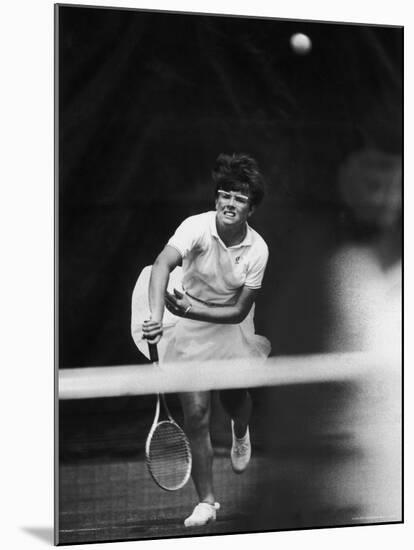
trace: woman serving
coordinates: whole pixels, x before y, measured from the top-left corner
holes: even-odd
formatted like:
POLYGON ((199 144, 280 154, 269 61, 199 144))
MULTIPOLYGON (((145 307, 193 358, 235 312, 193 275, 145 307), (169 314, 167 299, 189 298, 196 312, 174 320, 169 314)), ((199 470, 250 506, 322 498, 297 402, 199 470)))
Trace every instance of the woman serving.
MULTIPOLYGON (((246 223, 264 196, 263 179, 254 159, 244 154, 221 154, 217 159, 212 175, 215 186, 215 210, 192 216, 183 221, 153 264, 149 286, 150 320, 142 324, 143 337, 153 343, 158 343, 163 335, 163 317, 164 307, 179 318, 166 347, 164 362, 242 358, 266 358, 270 351, 270 345, 266 338, 255 334, 253 318, 255 300, 260 289, 268 258, 268 248, 262 237, 246 223), (167 289, 170 273, 178 266, 182 266, 182 289, 169 293, 167 289)), ((216 511, 219 507, 214 495, 212 469, 213 452, 209 427, 211 407, 210 392, 201 391, 181 393, 180 400, 183 408, 185 429, 191 445, 193 458, 192 476, 199 499, 192 513, 184 522, 186 527, 203 525, 216 519, 216 511)), ((249 426, 252 405, 249 393, 243 389, 220 391, 220 398, 224 408, 231 418, 232 436, 231 462, 234 472, 242 473, 249 463, 251 452, 249 426)))

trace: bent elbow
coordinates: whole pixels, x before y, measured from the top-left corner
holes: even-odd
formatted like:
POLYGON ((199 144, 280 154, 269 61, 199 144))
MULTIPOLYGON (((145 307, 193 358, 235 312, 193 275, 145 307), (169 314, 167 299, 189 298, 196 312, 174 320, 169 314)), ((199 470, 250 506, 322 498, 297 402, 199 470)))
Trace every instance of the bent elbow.
POLYGON ((238 324, 242 323, 247 317, 251 311, 253 306, 253 302, 252 304, 248 304, 244 303, 245 304, 240 304, 238 308, 236 305, 236 309, 233 323, 238 324))
POLYGON ((239 324, 243 322, 247 316, 248 312, 242 310, 237 312, 236 313, 232 321, 230 322, 233 324, 239 324))

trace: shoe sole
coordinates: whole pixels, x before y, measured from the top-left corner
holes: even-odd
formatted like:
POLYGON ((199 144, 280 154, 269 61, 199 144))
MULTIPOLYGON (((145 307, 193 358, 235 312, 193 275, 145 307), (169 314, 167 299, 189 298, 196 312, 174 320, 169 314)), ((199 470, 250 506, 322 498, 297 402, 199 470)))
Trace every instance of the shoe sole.
POLYGON ((242 469, 236 469, 233 465, 232 463, 232 468, 233 472, 240 475, 241 474, 245 472, 248 467, 249 464, 248 464, 242 469))
POLYGON ((184 523, 184 526, 187 528, 196 528, 203 527, 211 523, 213 523, 217 520, 215 519, 210 519, 206 521, 208 522, 203 523, 203 524, 187 525, 184 523))

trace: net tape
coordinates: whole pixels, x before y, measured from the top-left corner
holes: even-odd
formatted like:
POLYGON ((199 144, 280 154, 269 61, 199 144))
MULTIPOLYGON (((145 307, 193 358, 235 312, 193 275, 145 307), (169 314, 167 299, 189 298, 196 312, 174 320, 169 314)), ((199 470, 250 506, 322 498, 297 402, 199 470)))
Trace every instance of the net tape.
POLYGON ((236 388, 247 388, 331 381, 344 381, 374 375, 378 381, 392 373, 398 384, 401 358, 395 356, 389 357, 372 353, 353 352, 304 356, 272 357, 256 363, 246 359, 196 362, 169 363, 155 367, 151 365, 129 365, 64 369, 59 370, 57 379, 59 399, 72 399, 154 394, 158 392, 169 393, 236 388))

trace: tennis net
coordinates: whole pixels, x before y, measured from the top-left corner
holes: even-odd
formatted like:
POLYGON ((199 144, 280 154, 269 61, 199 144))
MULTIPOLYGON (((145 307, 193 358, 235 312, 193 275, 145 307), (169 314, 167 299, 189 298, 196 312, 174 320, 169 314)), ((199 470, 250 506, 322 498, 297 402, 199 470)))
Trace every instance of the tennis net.
POLYGON ((182 412, 176 392, 251 387, 253 410, 251 421, 252 458, 249 467, 241 477, 232 473, 229 457, 231 435, 229 419, 221 408, 218 392, 212 394, 213 410, 210 429, 215 456, 213 468, 217 499, 221 504, 220 515, 208 533, 227 533, 400 522, 402 518, 402 406, 401 363, 399 358, 369 353, 340 353, 305 356, 273 357, 262 363, 243 360, 155 365, 150 364, 61 369, 58 375, 61 447, 59 508, 61 543, 68 543, 142 537, 156 538, 188 534, 181 523, 197 500, 193 484, 189 482, 184 489, 170 495, 156 487, 145 468, 144 446, 154 413, 156 392, 166 393, 175 418, 182 425, 182 412))
POLYGON ((155 366, 147 364, 60 369, 58 379, 58 391, 59 399, 70 399, 123 396, 128 395, 146 395, 159 392, 169 393, 236 388, 245 388, 336 381, 375 379, 379 384, 381 380, 391 378, 395 383, 399 383, 398 359, 372 353, 353 352, 300 356, 275 357, 256 363, 252 360, 238 359, 215 361, 171 363, 155 366))

